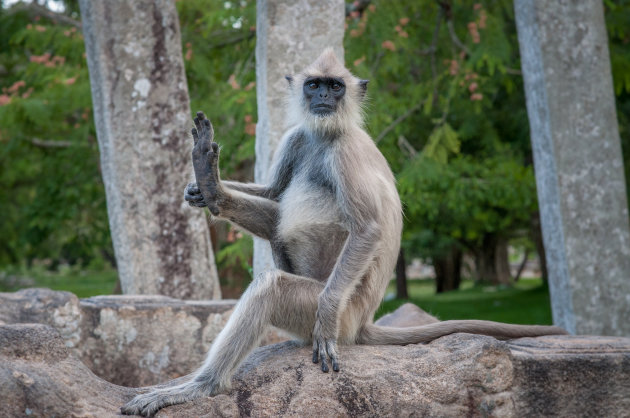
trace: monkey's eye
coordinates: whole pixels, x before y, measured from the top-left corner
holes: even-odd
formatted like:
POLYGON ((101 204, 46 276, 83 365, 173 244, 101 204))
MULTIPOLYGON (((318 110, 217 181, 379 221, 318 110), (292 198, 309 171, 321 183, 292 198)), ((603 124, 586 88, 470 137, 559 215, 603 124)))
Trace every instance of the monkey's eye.
POLYGON ((335 91, 339 91, 342 87, 343 86, 339 83, 336 82, 332 84, 331 88, 335 91))
POLYGON ((312 90, 316 89, 318 88, 318 84, 315 82, 312 82, 308 83, 308 88, 312 90))

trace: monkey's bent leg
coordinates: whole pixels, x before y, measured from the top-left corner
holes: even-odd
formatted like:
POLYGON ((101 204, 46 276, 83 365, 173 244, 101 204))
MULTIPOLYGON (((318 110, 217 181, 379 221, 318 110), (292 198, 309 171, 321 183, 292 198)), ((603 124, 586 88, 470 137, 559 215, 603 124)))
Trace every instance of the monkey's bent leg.
POLYGON ((271 272, 264 273, 255 279, 242 296, 229 320, 212 345, 203 366, 195 374, 191 381, 176 386, 159 389, 137 396, 120 409, 125 414, 140 414, 149 416, 166 406, 182 403, 198 398, 216 394, 230 388, 231 376, 251 350, 255 348, 270 324, 286 330, 306 340, 310 339, 310 335, 314 325, 318 303, 318 296, 325 286, 317 281, 276 270, 271 272))

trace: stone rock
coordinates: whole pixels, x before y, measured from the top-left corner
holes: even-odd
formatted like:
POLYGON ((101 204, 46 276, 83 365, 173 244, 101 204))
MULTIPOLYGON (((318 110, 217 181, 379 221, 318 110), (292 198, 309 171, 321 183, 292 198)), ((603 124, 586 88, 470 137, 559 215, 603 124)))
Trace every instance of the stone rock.
POLYGON ((384 326, 407 327, 416 326, 439 322, 438 319, 422 310, 418 306, 411 303, 406 303, 393 312, 385 315, 375 322, 378 325, 384 326))
MULTIPOLYGON (((626 416, 630 406, 630 338, 577 337, 565 336, 520 339, 505 343, 489 337, 466 334, 453 334, 424 345, 394 346, 354 346, 341 348, 342 370, 338 373, 323 373, 310 360, 310 349, 290 342, 257 348, 234 376, 232 392, 162 409, 157 417, 205 416, 542 416, 626 416)), ((116 416, 120 406, 140 391, 111 384, 97 377, 70 351, 57 331, 45 325, 18 324, 0 326, 0 397, 3 401, 3 414, 10 416, 116 416)))
MULTIPOLYGON (((202 364, 208 349, 229 318, 236 304, 236 300, 206 301, 184 301, 163 296, 131 295, 100 296, 80 300, 72 293, 42 289, 27 289, 12 293, 0 293, 0 324, 31 323, 46 324, 56 329, 64 340, 65 345, 97 375, 112 383, 130 386, 148 386, 190 373, 202 364)), ((291 339, 288 333, 272 327, 261 342, 261 346, 291 339)))
POLYGON ((81 313, 79 305, 79 300, 73 293, 62 291, 55 291, 43 288, 31 288, 12 293, 0 293, 0 324, 29 323, 39 323, 49 325, 57 330, 65 341, 67 347, 76 348, 81 339, 81 313))
POLYGON ((555 336, 540 338, 525 338, 509 341, 507 344, 512 353, 515 385, 514 390, 519 396, 515 398, 516 410, 528 410, 527 416, 607 417, 630 417, 630 338, 625 338, 594 336, 555 336))
POLYGON ((82 339, 80 345, 80 359, 95 373, 108 381, 125 386, 142 386, 159 383, 191 372, 201 365, 210 346, 229 318, 235 305, 235 300, 217 301, 184 301, 162 296, 99 296, 81 300, 80 304, 82 315, 82 339))

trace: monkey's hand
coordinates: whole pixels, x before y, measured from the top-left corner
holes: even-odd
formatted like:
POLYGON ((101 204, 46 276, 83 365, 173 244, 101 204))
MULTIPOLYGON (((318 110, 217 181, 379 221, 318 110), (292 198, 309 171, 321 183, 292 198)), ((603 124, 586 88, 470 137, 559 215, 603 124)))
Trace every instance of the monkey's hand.
POLYGON ((198 189, 204 201, 211 213, 215 216, 220 215, 220 204, 225 194, 220 180, 218 164, 219 158, 219 147, 217 143, 213 141, 214 133, 212 125, 202 112, 197 112, 197 117, 194 118, 195 128, 192 129, 194 144, 192 155, 193 165, 197 182, 198 189))
POLYGON ((205 202, 197 183, 189 183, 186 187, 184 197, 187 202, 188 202, 190 206, 197 207, 206 207, 207 205, 205 202))
POLYGON ((321 358, 321 370, 326 373, 329 371, 328 360, 332 361, 332 367, 334 371, 338 372, 339 368, 336 337, 336 322, 335 318, 325 318, 326 315, 322 315, 321 302, 320 307, 317 312, 317 317, 313 332, 313 363, 317 363, 321 358))

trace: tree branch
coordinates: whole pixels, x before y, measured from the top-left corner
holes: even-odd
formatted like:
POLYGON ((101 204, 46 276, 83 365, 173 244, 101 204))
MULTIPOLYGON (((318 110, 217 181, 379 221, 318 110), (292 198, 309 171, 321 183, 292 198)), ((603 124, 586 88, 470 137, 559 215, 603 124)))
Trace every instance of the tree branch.
POLYGON ((404 114, 400 116, 395 120, 388 126, 376 137, 375 142, 377 144, 389 133, 398 125, 407 118, 422 107, 426 101, 426 99, 407 110, 404 114))
POLYGON ((455 32, 452 20, 448 18, 447 23, 447 25, 450 36, 453 43, 466 53, 466 55, 470 56, 470 52, 466 46, 462 43, 455 32))
POLYGON ((508 74, 522 76, 522 71, 517 69, 509 68, 506 67, 505 70, 506 73, 508 74))
POLYGON ((45 140, 37 138, 32 138, 28 140, 37 147, 46 148, 67 148, 78 145, 70 141, 56 140, 45 140))
POLYGON ((211 49, 217 48, 221 48, 235 44, 245 40, 253 39, 256 35, 256 31, 249 31, 249 32, 241 34, 230 39, 228 39, 218 43, 209 45, 208 48, 211 49))
POLYGON ((75 20, 68 16, 63 14, 54 12, 51 10, 34 2, 26 3, 21 2, 10 9, 8 13, 14 14, 23 11, 27 11, 31 15, 44 17, 56 23, 61 23, 81 29, 82 25, 80 21, 75 20))

